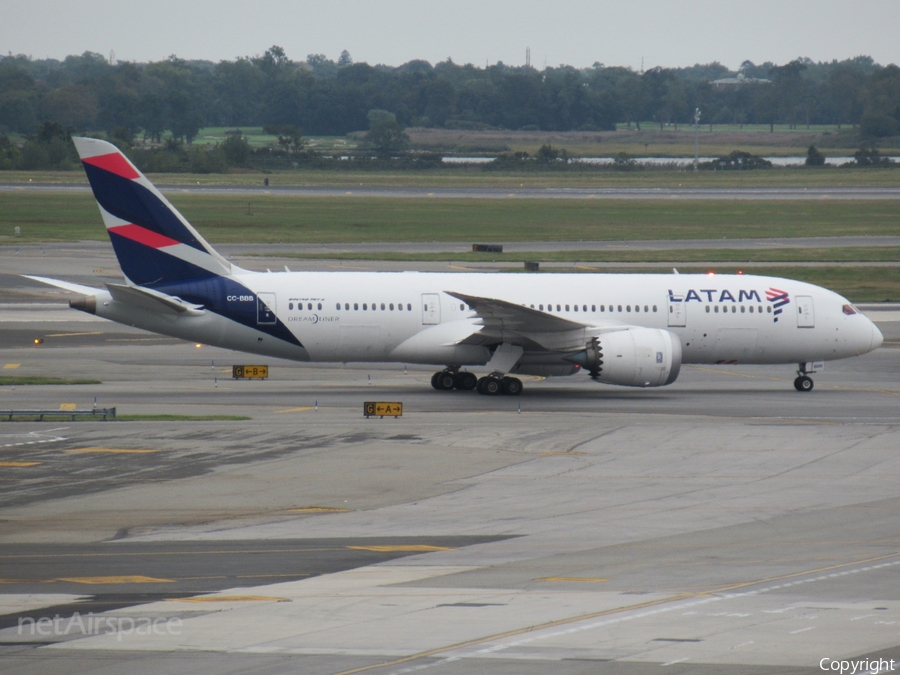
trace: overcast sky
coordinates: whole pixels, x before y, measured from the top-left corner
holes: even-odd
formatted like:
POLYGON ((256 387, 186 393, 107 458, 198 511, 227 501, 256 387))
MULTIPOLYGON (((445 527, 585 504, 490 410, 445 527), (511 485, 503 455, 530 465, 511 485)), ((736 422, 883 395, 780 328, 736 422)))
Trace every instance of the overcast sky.
POLYGON ((138 62, 161 60, 172 54, 187 59, 221 60, 262 54, 270 45, 281 45, 292 60, 304 60, 309 53, 322 53, 335 61, 345 48, 355 61, 399 65, 415 58, 435 63, 449 58, 458 63, 523 65, 528 46, 534 67, 569 65, 586 68, 596 62, 638 68, 686 66, 717 61, 734 70, 745 60, 782 64, 802 55, 821 62, 867 54, 881 64, 900 63, 900 0, 639 0, 555 0, 551 2, 531 0, 173 0, 0 0, 0 54, 25 54, 37 58, 58 58, 90 51, 138 62))

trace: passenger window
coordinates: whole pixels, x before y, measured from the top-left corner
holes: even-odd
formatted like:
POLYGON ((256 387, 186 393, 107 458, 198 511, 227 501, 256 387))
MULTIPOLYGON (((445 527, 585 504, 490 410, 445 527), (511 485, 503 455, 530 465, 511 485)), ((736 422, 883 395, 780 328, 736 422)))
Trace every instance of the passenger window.
POLYGON ((636 305, 635 308, 635 312, 639 313, 640 311, 640 306, 636 305))
POLYGON ((631 311, 631 306, 629 305, 626 306, 626 310, 629 314, 631 311))
POLYGON ((389 305, 389 310, 392 311, 394 310, 394 305, 395 304, 391 303, 389 305))
POLYGON ((307 309, 311 311, 312 309, 312 303, 308 303, 307 308, 307 309))
POLYGON ((407 311, 411 311, 411 303, 407 303, 407 311))
POLYGON ((653 307, 653 311, 654 313, 657 312, 657 305, 654 305, 653 307))
POLYGON ((578 305, 574 305, 574 311, 577 312, 579 311, 579 309, 578 305))
POLYGON ((336 309, 339 311, 341 308, 340 302, 336 304, 336 309))
POLYGON ((750 313, 754 313, 754 308, 753 306, 749 306, 749 311, 750 313))
POLYGON ((354 303, 354 310, 359 310, 359 306, 358 303, 354 303))
POLYGON ((645 305, 644 307, 644 311, 645 313, 649 311, 648 306, 645 305))
POLYGON ((402 303, 401 303, 397 305, 398 311, 402 311, 403 310, 403 306, 402 303))
POLYGON ((618 311, 621 312, 622 312, 622 306, 620 305, 618 305, 618 311))
POLYGON ((364 311, 367 310, 367 304, 365 303, 363 303, 362 308, 364 311))
POLYGON ((322 303, 318 303, 317 306, 318 310, 322 310, 322 303))
POLYGON ((349 310, 350 309, 349 304, 350 303, 345 303, 345 310, 349 310))
POLYGON ((465 310, 465 306, 464 304, 460 304, 460 311, 464 311, 465 310))
POLYGON ((381 303, 381 310, 385 310, 385 304, 383 303, 381 303))
POLYGON ((770 313, 772 312, 772 307, 770 306, 767 307, 767 312, 770 313))
POLYGON ((289 310, 293 310, 294 307, 292 302, 290 302, 289 305, 289 310))
POLYGON ((596 312, 596 305, 592 305, 591 307, 591 311, 594 312, 596 312))
POLYGON ((731 308, 731 312, 733 313, 737 313, 737 306, 733 305, 731 308))
POLYGON ((565 306, 565 311, 570 311, 570 307, 567 303, 565 306))
POLYGON ((707 312, 705 313, 710 313, 710 306, 706 306, 705 311, 707 312))
POLYGON ((600 311, 603 312, 605 312, 605 306, 603 305, 600 306, 600 311))
POLYGON ((556 310, 557 312, 561 311, 561 307, 558 303, 556 306, 556 310))
POLYGON ((717 313, 719 312, 719 306, 715 306, 714 308, 714 312, 717 313))
POLYGON ((745 313, 746 311, 746 310, 745 306, 741 306, 741 313, 745 313))
POLYGON ((544 308, 543 304, 539 304, 539 308, 542 312, 544 308))

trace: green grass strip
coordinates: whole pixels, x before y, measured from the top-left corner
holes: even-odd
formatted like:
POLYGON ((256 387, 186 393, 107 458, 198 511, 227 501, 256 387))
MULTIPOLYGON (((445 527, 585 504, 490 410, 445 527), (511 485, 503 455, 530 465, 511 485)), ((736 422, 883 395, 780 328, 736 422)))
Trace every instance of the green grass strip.
MULTIPOLYGON (((176 194, 169 196, 178 209, 212 243, 254 243, 479 242, 756 238, 900 235, 900 200, 806 200, 802 201, 651 199, 415 199, 266 195, 252 196, 176 194)), ((0 244, 30 243, 50 241, 102 240, 107 236, 91 194, 0 191, 0 244), (12 237, 16 225, 21 228, 21 238, 12 237)))
POLYGON ((0 375, 0 386, 15 385, 74 385, 101 384, 101 381, 93 379, 63 378, 59 378, 36 376, 12 376, 0 375))

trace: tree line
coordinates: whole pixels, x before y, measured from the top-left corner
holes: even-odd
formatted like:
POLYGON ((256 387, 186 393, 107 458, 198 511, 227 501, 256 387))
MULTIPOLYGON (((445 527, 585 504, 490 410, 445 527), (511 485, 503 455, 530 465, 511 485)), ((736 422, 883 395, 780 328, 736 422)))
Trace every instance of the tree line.
POLYGON ((566 66, 541 70, 526 66, 456 64, 450 59, 433 65, 418 59, 396 67, 353 62, 346 50, 336 62, 315 53, 302 61, 291 60, 281 47, 273 46, 260 56, 224 61, 186 61, 175 56, 153 63, 111 63, 104 56, 90 52, 60 60, 10 56, 0 59, 0 133, 35 134, 45 121, 76 131, 104 131, 109 135, 137 136, 160 142, 167 133, 189 145, 202 127, 292 126, 309 135, 341 135, 370 129, 371 110, 392 113, 398 125, 470 129, 494 128, 554 131, 615 129, 617 124, 691 125, 695 109, 702 109, 702 124, 829 124, 858 126, 864 139, 900 135, 900 69, 895 65, 880 66, 867 56, 825 63, 802 58, 783 65, 744 62, 736 73, 717 63, 681 68, 655 68, 642 72, 599 64, 582 69, 566 66), (724 78, 742 78, 743 84, 713 84, 724 78))

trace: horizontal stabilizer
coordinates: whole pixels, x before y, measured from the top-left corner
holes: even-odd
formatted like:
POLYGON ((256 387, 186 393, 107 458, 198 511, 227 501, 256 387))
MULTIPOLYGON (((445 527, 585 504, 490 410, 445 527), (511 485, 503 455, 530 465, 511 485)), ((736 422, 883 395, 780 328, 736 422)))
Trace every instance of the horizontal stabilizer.
POLYGON ((70 292, 86 295, 96 295, 101 289, 44 277, 28 275, 21 275, 26 278, 60 288, 70 292))
POLYGON ((190 316, 200 316, 206 312, 201 306, 185 303, 178 298, 161 293, 147 288, 114 284, 107 284, 108 289, 114 300, 132 306, 140 307, 151 312, 162 312, 190 316))

